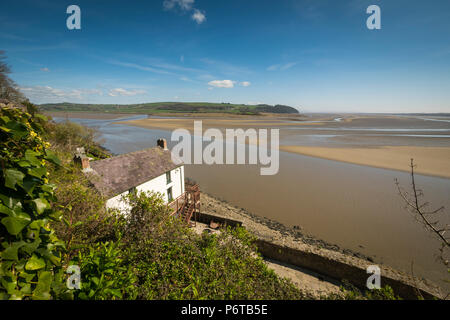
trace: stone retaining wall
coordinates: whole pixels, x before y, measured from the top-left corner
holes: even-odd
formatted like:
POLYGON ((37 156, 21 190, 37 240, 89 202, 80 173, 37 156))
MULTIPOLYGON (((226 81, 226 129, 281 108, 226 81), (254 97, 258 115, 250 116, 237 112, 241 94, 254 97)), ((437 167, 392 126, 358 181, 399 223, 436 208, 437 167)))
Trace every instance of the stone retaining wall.
MULTIPOLYGON (((366 282, 369 276, 365 269, 360 266, 336 260, 316 252, 309 252, 283 245, 277 244, 266 239, 258 238, 256 242, 259 251, 264 257, 293 265, 299 267, 304 268, 340 281, 344 279, 360 289, 366 289, 366 282)), ((395 294, 405 299, 417 299, 417 290, 419 290, 425 299, 432 299, 438 296, 434 290, 429 290, 420 284, 420 289, 416 288, 414 283, 405 281, 405 277, 396 276, 396 274, 383 269, 383 266, 379 266, 381 270, 381 286, 389 285, 394 290, 395 294)), ((242 226, 242 222, 215 215, 203 213, 198 213, 196 221, 208 224, 212 221, 219 223, 221 227, 228 225, 232 227, 242 226)))
MULTIPOLYGON (((360 289, 365 289, 367 279, 370 275, 364 269, 357 266, 344 263, 315 253, 303 251, 285 246, 282 246, 262 239, 258 239, 256 244, 260 253, 265 257, 287 263, 313 271, 338 280, 345 279, 360 289)), ((405 299, 417 299, 417 290, 413 284, 408 284, 400 280, 390 276, 383 275, 383 270, 381 270, 381 286, 389 285, 393 289, 395 294, 405 299)), ((435 296, 430 292, 420 289, 422 296, 426 299, 433 299, 435 296)))

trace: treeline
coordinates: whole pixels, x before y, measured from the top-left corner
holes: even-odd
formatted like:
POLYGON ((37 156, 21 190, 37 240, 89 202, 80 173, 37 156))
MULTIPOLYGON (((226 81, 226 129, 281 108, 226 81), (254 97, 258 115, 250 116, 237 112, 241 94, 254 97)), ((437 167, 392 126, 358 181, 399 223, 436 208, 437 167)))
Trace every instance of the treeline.
POLYGON ((138 104, 119 105, 109 104, 80 104, 64 102, 64 103, 43 104, 39 107, 45 111, 85 112, 107 112, 130 113, 143 113, 147 114, 168 113, 221 113, 257 115, 263 113, 272 113, 299 114, 298 110, 292 107, 283 105, 277 105, 273 106, 265 104, 259 105, 229 104, 231 103, 195 103, 173 102, 148 103, 138 104))

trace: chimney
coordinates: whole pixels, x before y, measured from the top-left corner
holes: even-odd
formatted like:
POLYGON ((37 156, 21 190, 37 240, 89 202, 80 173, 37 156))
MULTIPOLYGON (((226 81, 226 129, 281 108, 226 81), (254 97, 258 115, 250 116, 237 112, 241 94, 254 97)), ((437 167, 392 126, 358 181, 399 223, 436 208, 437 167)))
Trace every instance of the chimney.
POLYGON ((168 150, 167 146, 167 142, 166 139, 160 138, 162 139, 158 139, 157 142, 157 146, 158 146, 164 150, 168 150))
POLYGON ((82 169, 83 172, 86 172, 93 171, 91 170, 89 161, 92 159, 86 156, 84 147, 80 147, 82 148, 76 148, 76 151, 74 157, 74 162, 80 165, 82 169))
POLYGON ((85 156, 81 157, 81 161, 82 171, 84 172, 88 172, 92 170, 90 167, 90 162, 89 164, 90 158, 84 155, 85 156))

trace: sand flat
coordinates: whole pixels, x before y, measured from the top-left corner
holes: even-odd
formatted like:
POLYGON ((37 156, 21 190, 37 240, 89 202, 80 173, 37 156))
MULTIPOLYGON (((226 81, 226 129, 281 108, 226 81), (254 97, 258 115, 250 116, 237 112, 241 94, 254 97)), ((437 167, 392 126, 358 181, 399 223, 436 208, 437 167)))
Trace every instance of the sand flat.
MULTIPOLYGON (((450 147, 414 145, 406 146, 380 146, 370 145, 366 147, 352 146, 339 144, 331 147, 327 146, 281 145, 280 150, 314 157, 380 168, 410 172, 410 159, 413 158, 416 165, 416 173, 440 177, 450 178, 450 147)), ((119 123, 151 129, 173 130, 179 128, 183 128, 193 132, 194 120, 202 120, 203 130, 210 128, 256 128, 260 128, 294 126, 300 127, 304 126, 319 127, 326 121, 333 118, 317 117, 312 119, 320 122, 307 122, 297 121, 286 122, 282 117, 261 117, 243 116, 239 118, 193 118, 189 117, 183 118, 153 118, 125 121, 119 123)), ((371 121, 372 125, 376 126, 387 118, 402 122, 407 121, 396 117, 364 116, 346 115, 342 122, 347 123, 355 120, 364 121, 371 121)))
POLYGON ((269 118, 252 118, 231 119, 217 119, 193 118, 179 119, 181 118, 165 119, 152 118, 124 121, 119 123, 123 124, 145 128, 152 129, 174 130, 178 128, 182 128, 190 130, 193 130, 194 121, 198 121, 201 120, 203 128, 250 128, 248 127, 257 128, 279 127, 288 126, 316 126, 322 124, 319 122, 312 123, 299 121, 294 123, 290 122, 286 122, 281 119, 269 118))
POLYGON ((416 165, 415 172, 421 174, 450 178, 450 147, 432 147, 410 146, 388 146, 373 148, 323 147, 297 146, 280 146, 280 150, 293 153, 350 163, 387 169, 391 169, 410 172, 410 159, 413 158, 416 165))

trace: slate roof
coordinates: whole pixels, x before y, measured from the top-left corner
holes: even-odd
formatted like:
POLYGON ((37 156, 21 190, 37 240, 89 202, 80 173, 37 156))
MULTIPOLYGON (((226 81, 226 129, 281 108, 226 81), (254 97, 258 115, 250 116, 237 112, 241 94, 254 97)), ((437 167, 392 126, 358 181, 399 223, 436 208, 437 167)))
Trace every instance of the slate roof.
POLYGON ((105 159, 90 162, 91 171, 86 173, 87 177, 97 190, 103 195, 107 197, 113 197, 140 185, 182 165, 177 164, 172 161, 170 150, 165 150, 159 147, 155 147, 113 157, 105 159))

